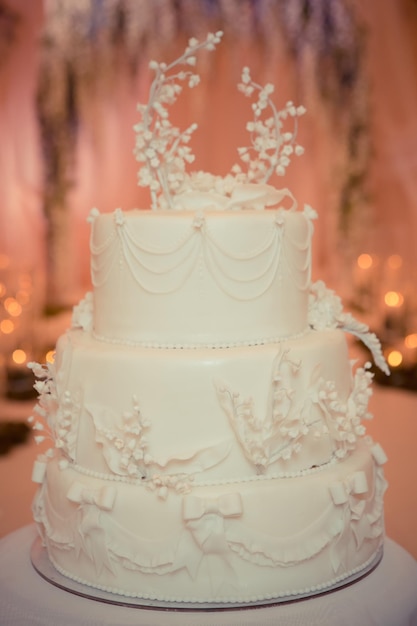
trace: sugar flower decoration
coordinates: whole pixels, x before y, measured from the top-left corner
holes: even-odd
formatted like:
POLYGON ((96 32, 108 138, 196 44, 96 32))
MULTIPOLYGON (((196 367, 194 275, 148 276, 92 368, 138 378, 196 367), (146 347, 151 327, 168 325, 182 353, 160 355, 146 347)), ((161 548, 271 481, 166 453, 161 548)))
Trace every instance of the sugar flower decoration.
POLYGON ((80 328, 87 332, 92 331, 93 323, 93 292, 88 292, 82 300, 78 304, 74 306, 72 316, 71 324, 73 328, 80 328))
POLYGON ((172 208, 172 195, 180 188, 185 176, 186 164, 194 162, 194 157, 188 144, 192 134, 197 129, 197 124, 192 124, 182 132, 169 121, 167 106, 173 104, 182 90, 182 83, 187 82, 191 89, 201 81, 199 75, 190 70, 196 63, 196 54, 202 50, 213 51, 222 38, 222 31, 215 33, 209 33, 203 43, 192 37, 182 56, 169 64, 150 61, 150 69, 155 72, 147 105, 138 104, 138 109, 141 115, 141 121, 133 128, 136 132, 136 144, 134 152, 137 160, 143 164, 138 174, 138 184, 150 188, 152 208, 172 208), (176 71, 179 66, 184 66, 188 69, 176 71))
POLYGON ((375 363, 385 374, 389 375, 390 371, 383 355, 380 342, 374 333, 370 332, 369 327, 365 324, 357 320, 349 313, 344 313, 342 303, 340 297, 336 295, 334 291, 326 287, 324 281, 318 281, 311 285, 309 300, 309 310, 308 317, 310 327, 316 330, 323 330, 329 328, 337 328, 356 336, 371 352, 375 363))
MULTIPOLYGON (((275 87, 269 83, 263 87, 252 80, 249 68, 244 66, 238 88, 247 97, 257 94, 257 101, 252 104, 253 118, 246 127, 250 134, 250 145, 237 150, 246 170, 236 163, 226 177, 214 176, 204 172, 188 173, 185 168, 195 160, 188 144, 192 134, 197 128, 197 124, 192 124, 182 132, 170 123, 167 105, 173 104, 181 92, 186 82, 191 89, 199 83, 200 77, 190 69, 195 66, 198 52, 214 50, 223 35, 219 32, 209 33, 204 41, 200 42, 194 38, 190 39, 184 53, 170 64, 151 61, 150 68, 156 74, 151 86, 148 103, 137 105, 142 119, 135 127, 136 135, 135 157, 142 165, 138 173, 138 185, 150 188, 152 209, 183 209, 192 192, 218 193, 219 208, 228 209, 230 204, 223 199, 232 197, 237 187, 245 186, 246 192, 251 195, 250 185, 265 185, 273 174, 284 175, 292 154, 301 155, 305 150, 296 142, 298 118, 305 113, 304 107, 288 102, 283 110, 277 110, 271 98, 275 87), (285 120, 292 120, 292 129, 284 132, 285 120)), ((247 204, 241 202, 238 208, 247 208, 247 204)))
POLYGON ((60 449, 67 459, 74 460, 75 456, 77 425, 80 414, 80 403, 68 390, 59 395, 56 379, 56 369, 54 363, 41 364, 31 361, 28 366, 33 372, 36 378, 34 387, 38 394, 38 401, 33 410, 34 414, 27 419, 36 434, 34 438, 37 445, 48 439, 52 444, 51 455, 53 448, 60 449))
MULTIPOLYGON (((283 176, 290 161, 290 157, 294 154, 298 156, 304 153, 304 149, 296 143, 298 124, 298 118, 306 112, 303 106, 296 107, 290 100, 282 110, 278 110, 271 98, 275 88, 270 82, 263 87, 252 80, 249 68, 244 66, 238 89, 247 97, 257 94, 258 98, 256 102, 252 104, 253 120, 247 123, 246 129, 250 132, 251 146, 238 148, 238 152, 242 161, 247 167, 246 177, 248 182, 266 183, 274 173, 279 176, 283 176), (291 131, 284 132, 284 122, 288 119, 293 119, 293 127, 291 131)), ((234 165, 234 171, 239 174, 241 170, 239 165, 234 165)))

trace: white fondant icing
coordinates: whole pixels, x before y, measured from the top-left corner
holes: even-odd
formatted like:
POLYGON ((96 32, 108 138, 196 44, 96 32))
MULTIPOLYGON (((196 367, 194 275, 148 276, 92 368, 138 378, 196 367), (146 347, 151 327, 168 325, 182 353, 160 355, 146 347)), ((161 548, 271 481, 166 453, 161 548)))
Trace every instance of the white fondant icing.
POLYGON ((139 105, 135 155, 140 164, 138 183, 149 188, 152 209, 101 215, 96 208, 90 212, 92 290, 73 310, 72 329, 58 340, 55 365, 33 365, 39 399, 32 422, 38 442, 49 436, 54 447, 34 463, 33 479, 40 485, 32 509, 51 561, 60 572, 84 584, 115 593, 155 600, 209 604, 248 603, 322 591, 366 569, 382 551, 383 536, 384 452, 365 433, 371 377, 367 367, 352 370, 342 329, 360 337, 373 353, 377 365, 388 372, 380 345, 368 328, 343 312, 340 299, 320 281, 311 285, 311 240, 316 212, 308 205, 298 212, 296 200, 287 189, 277 190, 266 184, 273 173, 283 175, 292 155, 301 155, 304 149, 296 143, 297 120, 306 110, 288 102, 280 112, 272 101, 273 85, 253 82, 249 68, 244 67, 238 88, 246 97, 256 96, 249 124, 250 145, 237 149, 246 172, 237 164, 226 178, 200 172, 188 175, 185 165, 195 159, 188 144, 196 123, 181 131, 171 125, 166 107, 175 101, 184 81, 192 88, 200 79, 192 70, 199 50, 214 50, 223 33, 209 33, 203 43, 191 37, 182 56, 168 64, 151 61, 150 69, 155 72, 148 103, 139 105))
POLYGON ((94 331, 97 336, 112 340, 169 344, 182 343, 206 344, 248 341, 257 342, 266 337, 291 336, 305 331, 307 324, 307 303, 311 266, 311 221, 301 213, 279 210, 258 211, 248 210, 238 216, 244 220, 237 220, 235 211, 217 212, 207 211, 202 215, 186 212, 168 212, 132 211, 123 215, 123 222, 118 225, 112 215, 104 214, 95 219, 92 231, 92 276, 94 287, 94 331))
MULTIPOLYGON (((372 377, 367 367, 353 369, 342 329, 364 333, 340 311, 340 301, 318 283, 310 287, 312 221, 316 214, 308 205, 299 213, 289 192, 198 177, 173 200, 174 211, 115 211, 113 215, 91 214, 93 291, 74 309, 71 329, 58 340, 54 365, 31 365, 38 378, 39 401, 32 421, 39 440, 49 436, 54 447, 35 462, 33 478, 40 486, 34 504, 34 517, 53 564, 61 573, 85 584, 120 594, 164 601, 206 603, 254 602, 323 590, 367 568, 380 552, 383 540, 384 452, 365 432, 372 377), (282 209, 281 201, 290 198, 291 209, 282 209), (272 210, 258 210, 272 203, 272 210)), ((374 340, 364 337, 379 358, 374 340)))
MULTIPOLYGON (((338 331, 311 332, 303 338, 270 345, 227 349, 158 350, 102 344, 83 331, 73 330, 61 337, 57 345, 56 364, 60 385, 49 384, 49 389, 60 387, 54 401, 56 414, 51 409, 51 419, 61 420, 60 393, 64 398, 79 397, 84 399, 66 437, 73 442, 71 462, 94 472, 152 479, 152 475, 193 476, 196 482, 249 477, 262 470, 275 474, 297 472, 328 463, 334 455, 347 454, 364 433, 361 420, 367 412, 368 374, 358 370, 352 378, 344 335, 338 331), (248 451, 260 450, 262 446, 263 461, 252 460, 248 451)), ((68 447, 62 448, 68 457, 68 447)))
POLYGON ((368 446, 364 443, 346 459, 316 474, 288 479, 268 479, 255 483, 236 482, 233 486, 194 487, 190 495, 170 494, 166 500, 158 499, 142 485, 121 483, 115 486, 95 477, 84 478, 82 484, 73 469, 59 470, 58 458, 49 462, 47 480, 39 498, 37 520, 41 527, 52 560, 59 570, 90 585, 110 588, 119 593, 163 600, 169 596, 180 602, 192 597, 199 602, 231 602, 233 597, 248 602, 255 597, 263 599, 298 593, 321 586, 326 587, 362 568, 375 556, 382 543, 382 498, 384 485, 377 480, 368 446), (345 502, 335 503, 332 492, 341 477, 348 495, 345 502), (78 497, 62 498, 61 493, 76 493, 78 497), (365 481, 371 488, 364 492, 365 481), (77 509, 78 502, 83 502, 82 509, 77 509), (110 489, 110 497, 104 495, 110 489))

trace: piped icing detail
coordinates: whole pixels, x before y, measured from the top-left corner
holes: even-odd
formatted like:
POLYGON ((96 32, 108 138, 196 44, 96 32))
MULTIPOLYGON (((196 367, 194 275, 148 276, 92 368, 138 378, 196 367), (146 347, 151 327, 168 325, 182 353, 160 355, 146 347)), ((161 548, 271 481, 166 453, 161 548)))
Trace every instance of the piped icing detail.
MULTIPOLYGON (((156 494, 159 498, 165 499, 171 489, 179 493, 189 493, 195 486, 204 487, 226 485, 232 485, 238 483, 262 482, 271 479, 287 479, 304 477, 322 472, 337 463, 337 458, 333 455, 328 462, 312 467, 299 470, 273 471, 267 474, 257 474, 236 478, 201 479, 195 475, 179 474, 168 474, 156 473, 149 476, 146 480, 127 476, 93 470, 82 466, 74 462, 70 462, 64 457, 59 460, 59 466, 62 471, 70 468, 75 472, 96 479, 139 486, 143 487, 156 494)), ((45 476, 48 462, 41 461, 44 455, 39 455, 34 463, 32 481, 41 484, 45 476)), ((54 454, 49 458, 54 458, 54 454)))
POLYGON ((163 248, 156 242, 141 240, 140 233, 133 230, 129 221, 124 219, 121 212, 115 213, 114 228, 106 239, 97 246, 94 223, 91 234, 91 269, 93 286, 97 289, 106 284, 114 271, 124 272, 126 268, 137 285, 149 294, 169 294, 180 291, 201 261, 221 291, 231 298, 243 301, 256 299, 269 290, 277 274, 283 272, 290 277, 295 288, 303 292, 309 288, 311 277, 311 237, 313 229, 311 219, 307 219, 307 227, 304 241, 295 241, 287 231, 284 209, 271 210, 271 217, 263 230, 263 238, 250 249, 234 249, 221 243, 212 227, 209 217, 197 210, 184 228, 182 236, 163 248))
POLYGON ((378 551, 376 552, 360 566, 355 567, 344 573, 330 578, 326 581, 322 583, 300 588, 296 586, 277 591, 273 593, 267 593, 244 595, 235 592, 234 594, 226 597, 217 595, 213 596, 179 595, 165 594, 161 595, 156 592, 141 592, 140 595, 136 592, 130 592, 113 585, 101 585, 95 582, 93 583, 81 577, 76 576, 62 567, 52 558, 53 565, 61 574, 75 581, 88 587, 93 587, 111 594, 117 594, 122 596, 135 598, 140 597, 146 600, 163 602, 168 603, 179 603, 179 606, 199 604, 225 604, 229 605, 240 604, 250 605, 251 604, 258 604, 264 601, 270 601, 277 600, 281 598, 289 598, 306 597, 335 587, 344 581, 366 570, 375 563, 377 559, 378 551))
POLYGON ((127 339, 112 338, 105 335, 99 334, 93 331, 92 336, 100 342, 107 343, 114 345, 122 345, 134 347, 141 347, 151 349, 176 349, 180 350, 187 349, 197 349, 201 348, 222 349, 257 346, 279 343, 285 340, 289 340, 298 339, 308 335, 312 329, 306 328, 303 332, 287 335, 281 335, 270 337, 261 337, 257 339, 236 341, 213 341, 203 340, 200 342, 179 342, 173 343, 169 342, 147 341, 138 341, 127 339))

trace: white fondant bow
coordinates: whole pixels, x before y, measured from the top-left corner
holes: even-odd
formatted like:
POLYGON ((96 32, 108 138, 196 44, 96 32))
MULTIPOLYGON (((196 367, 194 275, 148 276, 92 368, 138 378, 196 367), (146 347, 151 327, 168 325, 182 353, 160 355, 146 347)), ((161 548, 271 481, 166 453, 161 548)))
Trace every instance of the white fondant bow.
POLYGON ((358 547, 360 547, 365 539, 372 536, 372 532, 370 520, 366 514, 367 498, 360 497, 369 492, 369 489, 366 475, 364 471, 357 471, 347 481, 336 483, 329 488, 335 505, 345 505, 345 514, 348 518, 350 522, 350 527, 355 537, 358 547))
POLYGON ((227 583, 232 585, 236 578, 236 574, 231 563, 231 551, 228 544, 229 524, 228 518, 236 518, 242 514, 243 508, 240 493, 231 493, 215 498, 201 498, 194 496, 185 496, 183 502, 183 516, 186 526, 194 541, 188 545, 185 564, 191 575, 195 576, 200 565, 203 560, 208 570, 213 592, 226 582, 225 573, 227 571, 227 583))
POLYGON ((198 519, 207 514, 212 513, 224 517, 236 517, 242 515, 242 503, 240 494, 236 493, 231 493, 215 498, 199 498, 195 496, 188 496, 184 498, 183 505, 183 516, 185 521, 198 519))
POLYGON ((192 534, 201 551, 206 554, 227 554, 228 550, 226 518, 237 517, 242 514, 242 504, 240 494, 234 493, 224 495, 217 498, 200 498, 193 496, 188 496, 184 498, 183 505, 183 516, 186 523, 187 527, 192 534))
POLYGON ((67 498, 72 502, 77 503, 82 505, 87 504, 92 504, 105 511, 109 511, 113 508, 116 496, 116 488, 113 486, 106 486, 96 490, 87 488, 82 483, 74 482, 71 486, 67 493, 67 498))
POLYGON ((48 460, 45 455, 39 455, 35 461, 33 466, 32 475, 32 481, 39 484, 43 483, 46 472, 46 469, 48 460))
POLYGON ((74 482, 69 489, 67 493, 67 497, 70 501, 80 505, 77 515, 79 515, 78 527, 73 539, 77 558, 81 550, 91 559, 95 566, 98 575, 105 567, 113 573, 113 567, 109 557, 105 527, 103 523, 103 511, 109 511, 113 508, 116 496, 116 488, 113 486, 106 486, 96 490, 87 488, 82 483, 74 482))
POLYGON ((364 471, 358 471, 352 475, 348 481, 338 482, 330 486, 330 490, 333 500, 336 505, 346 504, 352 495, 361 495, 367 493, 368 489, 367 477, 364 471))
POLYGON ((383 449, 379 443, 377 443, 372 446, 371 451, 373 457, 377 465, 380 466, 384 465, 387 461, 387 457, 384 450, 383 449))

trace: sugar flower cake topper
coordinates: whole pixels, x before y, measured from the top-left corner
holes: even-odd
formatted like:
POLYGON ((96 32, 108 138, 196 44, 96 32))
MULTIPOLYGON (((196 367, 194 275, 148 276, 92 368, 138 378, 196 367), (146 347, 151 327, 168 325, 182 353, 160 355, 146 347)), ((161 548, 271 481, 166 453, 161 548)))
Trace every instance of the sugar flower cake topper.
MULTIPOLYGON (((198 126, 194 123, 182 131, 171 124, 167 107, 176 101, 185 83, 191 88, 197 86, 201 77, 191 69, 196 65, 198 53, 204 50, 211 51, 220 43, 223 33, 219 31, 214 34, 210 32, 204 41, 200 42, 195 38, 190 39, 184 53, 170 64, 150 61, 150 69, 156 73, 151 85, 148 103, 137 105, 142 120, 135 125, 136 137, 135 157, 142 165, 138 173, 138 185, 150 188, 152 209, 228 209, 263 208, 280 205, 285 197, 290 198, 292 211, 298 204, 288 189, 278 190, 267 184, 273 174, 283 177, 293 155, 299 156, 305 151, 297 142, 298 118, 305 113, 305 108, 289 101, 281 111, 277 109, 272 99, 275 87, 269 82, 264 87, 253 80, 248 66, 243 68, 238 88, 246 97, 257 97, 252 104, 253 119, 246 124, 251 144, 237 149, 242 164, 235 164, 226 177, 215 176, 206 172, 187 173, 186 168, 195 158, 189 146, 191 136, 198 126), (287 121, 292 121, 292 130, 286 130, 284 126, 287 121)), ((376 364, 384 373, 390 374, 379 341, 367 326, 342 311, 341 300, 320 281, 311 286, 310 294, 309 321, 311 328, 318 330, 325 328, 339 328, 356 336, 369 348, 376 364)), ((305 204, 305 214, 308 219, 315 219, 317 213, 305 204)))
POLYGON ((142 120, 133 127, 136 133, 135 157, 142 165, 138 173, 138 185, 150 188, 152 209, 175 208, 174 196, 189 190, 201 190, 202 174, 204 179, 210 178, 210 182, 218 192, 229 195, 237 185, 266 184, 273 174, 284 175, 292 155, 301 155, 304 149, 296 143, 298 117, 305 113, 304 107, 288 102, 282 110, 278 110, 271 98, 275 87, 269 83, 263 87, 252 80, 249 68, 244 66, 238 89, 247 97, 257 96, 257 100, 252 105, 253 119, 247 123, 246 128, 250 134, 250 146, 237 148, 242 164, 234 164, 230 174, 223 178, 200 172, 189 174, 186 170, 187 165, 193 163, 195 158, 188 144, 198 124, 194 123, 182 131, 170 123, 167 106, 172 105, 182 91, 185 82, 191 89, 200 83, 200 76, 191 69, 196 65, 198 53, 203 50, 212 51, 220 43, 223 33, 219 31, 214 34, 210 32, 204 41, 200 42, 195 38, 190 39, 184 53, 170 64, 150 61, 150 69, 156 73, 151 86, 147 104, 137 105, 142 120), (284 122, 289 119, 293 120, 292 131, 284 131, 284 122))
MULTIPOLYGON (((274 173, 280 176, 284 175, 292 154, 301 155, 305 151, 300 145, 296 144, 297 128, 297 118, 306 112, 303 106, 296 107, 290 100, 281 111, 277 109, 271 98, 275 87, 269 82, 263 87, 252 80, 249 67, 244 67, 242 71, 241 83, 237 87, 245 96, 250 97, 255 93, 259 94, 257 102, 252 104, 254 120, 247 123, 246 128, 250 133, 251 143, 250 147, 242 147, 237 150, 241 159, 248 167, 247 180, 265 184, 274 173), (294 127, 292 132, 283 132, 283 122, 288 118, 294 118, 294 127), (271 110, 271 115, 262 120, 262 113, 271 110), (255 159, 251 158, 251 153, 255 153, 255 159)), ((234 166, 235 171, 239 171, 238 166, 234 166)))

